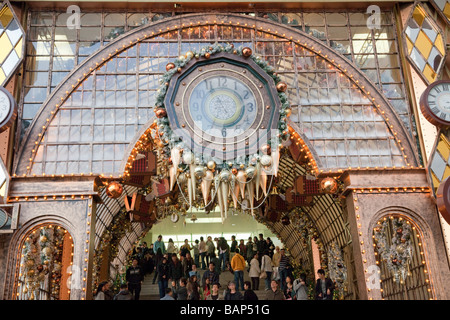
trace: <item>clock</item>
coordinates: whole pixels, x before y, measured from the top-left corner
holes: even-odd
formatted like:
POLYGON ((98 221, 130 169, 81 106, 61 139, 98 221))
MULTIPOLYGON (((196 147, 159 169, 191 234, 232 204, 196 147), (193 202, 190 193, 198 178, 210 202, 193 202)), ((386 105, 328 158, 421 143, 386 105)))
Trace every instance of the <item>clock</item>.
POLYGON ((424 116, 428 121, 436 126, 441 127, 450 127, 450 81, 445 80, 441 80, 430 84, 422 94, 420 100, 420 107, 422 112, 424 116))
POLYGON ((15 120, 17 116, 17 104, 12 96, 4 87, 0 87, 0 132, 7 130, 12 125, 15 120))
POLYGON ((167 89, 164 102, 171 128, 174 134, 182 140, 183 144, 196 154, 206 158, 214 158, 223 161, 235 158, 240 155, 247 155, 257 152, 262 144, 266 143, 278 133, 279 112, 282 107, 274 81, 264 70, 251 59, 242 56, 221 52, 213 56, 195 58, 189 61, 182 71, 174 74, 167 89))

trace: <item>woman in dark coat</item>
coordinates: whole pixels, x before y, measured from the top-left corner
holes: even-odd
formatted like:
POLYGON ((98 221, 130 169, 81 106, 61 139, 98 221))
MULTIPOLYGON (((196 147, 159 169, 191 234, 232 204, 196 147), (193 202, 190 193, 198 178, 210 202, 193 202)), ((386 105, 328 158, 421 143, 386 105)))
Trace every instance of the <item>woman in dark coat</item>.
POLYGON ((158 273, 158 272, 157 268, 159 264, 162 260, 163 256, 161 248, 158 248, 157 253, 154 255, 153 260, 154 258, 153 264, 155 272, 155 274, 153 278, 153 283, 154 285, 157 279, 158 273))

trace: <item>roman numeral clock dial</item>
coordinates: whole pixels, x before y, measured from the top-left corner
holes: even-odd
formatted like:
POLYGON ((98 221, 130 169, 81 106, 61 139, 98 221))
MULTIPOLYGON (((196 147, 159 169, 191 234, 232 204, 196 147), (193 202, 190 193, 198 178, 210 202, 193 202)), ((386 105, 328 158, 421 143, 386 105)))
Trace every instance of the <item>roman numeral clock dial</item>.
POLYGON ((420 104, 421 110, 423 114, 428 121, 436 126, 443 128, 450 126, 450 81, 444 80, 440 80, 442 81, 437 81, 428 86, 426 90, 423 93, 420 99, 420 104))

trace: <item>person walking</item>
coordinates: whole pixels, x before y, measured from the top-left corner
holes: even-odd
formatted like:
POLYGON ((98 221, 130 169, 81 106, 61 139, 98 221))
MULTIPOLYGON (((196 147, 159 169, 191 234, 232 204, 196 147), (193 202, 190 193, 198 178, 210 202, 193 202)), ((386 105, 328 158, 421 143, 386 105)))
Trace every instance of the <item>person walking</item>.
POLYGON ((159 264, 157 270, 158 268, 158 283, 160 298, 163 298, 166 293, 166 289, 168 288, 168 282, 170 275, 170 269, 169 264, 166 257, 164 255, 162 259, 162 260, 159 264))
POLYGON ((216 249, 213 241, 211 236, 209 236, 207 237, 206 246, 206 264, 209 265, 211 257, 212 257, 214 253, 214 257, 215 255, 215 251, 216 249))
POLYGON ((174 282, 176 281, 172 281, 172 288, 173 296, 175 299, 176 300, 187 300, 187 287, 186 289, 187 283, 187 279, 183 277, 179 279, 178 285, 177 287, 177 283, 174 282))
POLYGON ((219 281, 219 273, 215 271, 215 266, 214 262, 210 262, 209 265, 209 269, 203 273, 202 280, 202 285, 203 287, 206 283, 206 281, 207 279, 210 284, 218 283, 219 281))
POLYGON ((263 236, 262 232, 260 235, 259 233, 259 240, 257 242, 257 247, 258 255, 260 255, 262 256, 267 249, 268 251, 267 243, 263 236))
POLYGON ((156 242, 155 240, 154 246, 153 248, 155 253, 157 253, 158 249, 161 248, 162 254, 166 253, 166 250, 164 242, 162 240, 162 235, 158 235, 157 240, 156 242))
POLYGON ((175 282, 177 288, 179 281, 184 275, 183 268, 181 261, 180 261, 175 253, 173 253, 171 257, 171 260, 169 264, 169 281, 174 282, 175 282))
POLYGON ((234 280, 236 283, 237 290, 238 289, 240 285, 242 291, 244 291, 244 271, 246 264, 246 262, 243 256, 239 254, 239 249, 235 248, 235 254, 232 259, 231 262, 231 267, 234 272, 234 280))
POLYGON ((220 276, 221 272, 221 267, 219 259, 217 258, 215 252, 211 253, 209 265, 212 263, 213 263, 215 267, 215 270, 220 276))
POLYGON ((232 259, 235 253, 238 246, 238 244, 235 236, 233 235, 231 238, 232 241, 231 242, 230 252, 231 252, 230 256, 230 260, 232 259))
POLYGON ((114 297, 111 291, 110 290, 110 282, 108 281, 102 281, 104 282, 100 282, 97 288, 95 299, 96 300, 113 300, 114 297))
POLYGON ((258 258, 258 254, 256 253, 250 263, 250 268, 249 275, 251 279, 252 283, 251 288, 252 286, 253 290, 259 290, 259 283, 261 272, 260 264, 259 263, 258 258))
POLYGON ((273 269, 272 265, 272 261, 269 256, 268 253, 268 251, 265 251, 261 260, 261 272, 265 271, 264 272, 266 273, 265 284, 265 290, 268 291, 270 290, 271 286, 271 280, 273 269))
POLYGON ((217 245, 219 252, 219 264, 221 265, 222 269, 222 271, 225 271, 226 265, 227 260, 228 262, 228 256, 229 246, 226 241, 224 237, 221 237, 220 240, 219 239, 217 245))
POLYGON ((247 300, 254 301, 258 300, 258 296, 256 294, 252 289, 251 283, 249 281, 245 281, 244 283, 244 287, 245 291, 244 293, 243 300, 247 300))
POLYGON ((277 280, 279 280, 279 276, 278 271, 281 255, 280 249, 279 246, 276 246, 275 249, 275 251, 272 257, 273 271, 276 276, 274 278, 277 280))
POLYGON ((325 272, 322 268, 317 271, 318 277, 315 289, 316 294, 315 297, 316 300, 331 300, 333 299, 333 295, 334 285, 331 279, 327 277, 325 277, 325 272))
POLYGON ((236 285, 234 281, 230 281, 228 284, 226 292, 224 298, 224 300, 243 300, 243 296, 241 292, 236 290, 236 285))
POLYGON ((269 255, 272 259, 274 252, 275 248, 274 244, 270 238, 271 237, 267 237, 266 242, 266 247, 269 251, 269 255))
POLYGON ((213 283, 211 287, 211 293, 206 298, 206 300, 222 300, 224 299, 222 295, 221 296, 219 292, 220 286, 221 285, 217 282, 215 283, 213 283))
POLYGON ((120 287, 120 291, 115 295, 113 300, 133 300, 133 295, 129 292, 127 284, 122 284, 120 287))
POLYGON ((190 250, 191 252, 192 248, 189 243, 189 240, 187 239, 185 239, 184 243, 180 248, 180 257, 182 261, 183 261, 186 256, 187 252, 188 253, 190 254, 190 250))
POLYGON ((245 244, 243 239, 241 239, 239 244, 238 247, 239 250, 241 255, 247 260, 247 258, 246 251, 247 253, 247 248, 245 244))
POLYGON ((159 248, 154 256, 154 267, 155 273, 153 278, 153 282, 152 282, 154 285, 158 277, 158 266, 162 260, 163 256, 163 254, 161 248, 159 248))
POLYGON ((271 288, 266 295, 266 300, 285 300, 285 297, 283 293, 279 288, 278 281, 274 280, 271 280, 271 288))
POLYGON ((246 257, 248 265, 250 266, 250 263, 254 256, 256 252, 253 251, 253 244, 252 239, 253 238, 249 237, 247 242, 246 245, 246 257))
POLYGON ((142 281, 144 280, 144 272, 141 266, 138 265, 138 259, 134 258, 132 262, 132 265, 127 269, 126 274, 126 280, 128 285, 128 289, 133 296, 134 296, 134 300, 139 300, 140 296, 141 288, 142 281))
POLYGON ((167 251, 168 254, 177 254, 177 250, 176 246, 175 246, 173 241, 172 238, 169 238, 168 242, 167 251))
POLYGON ((199 244, 199 240, 197 239, 196 238, 195 243, 192 248, 193 253, 194 257, 194 262, 198 267, 200 264, 200 257, 199 244))
POLYGON ((281 291, 285 290, 286 281, 286 277, 289 275, 290 261, 289 257, 286 255, 285 250, 283 247, 280 252, 281 252, 281 254, 278 271, 280 276, 280 279, 281 291))
POLYGON ((303 272, 298 279, 294 280, 293 285, 293 289, 295 293, 296 300, 307 300, 308 298, 307 287, 306 280, 306 276, 303 272))
POLYGON ((190 252, 186 252, 186 256, 185 257, 182 261, 183 271, 184 276, 189 279, 190 278, 189 273, 191 270, 192 272, 192 266, 194 263, 193 259, 191 257, 190 252))
POLYGON ((208 263, 204 260, 206 260, 207 252, 207 245, 203 237, 200 237, 200 240, 198 248, 199 248, 200 259, 201 266, 200 264, 197 266, 203 270, 206 270, 207 265, 205 264, 208 263))

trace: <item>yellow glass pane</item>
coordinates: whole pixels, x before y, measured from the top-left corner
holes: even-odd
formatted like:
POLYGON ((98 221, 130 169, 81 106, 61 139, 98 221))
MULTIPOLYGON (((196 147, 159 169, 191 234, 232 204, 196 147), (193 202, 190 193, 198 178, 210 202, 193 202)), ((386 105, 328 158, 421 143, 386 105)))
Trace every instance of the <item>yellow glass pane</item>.
POLYGON ((449 161, 448 160, 450 154, 450 150, 448 145, 445 141, 441 140, 440 140, 438 144, 437 149, 438 150, 442 157, 445 161, 449 161))
POLYGON ((6 4, 1 10, 0 13, 0 21, 4 29, 5 28, 13 18, 13 15, 10 9, 6 4))
POLYGON ((450 176, 450 167, 447 165, 445 170, 444 173, 442 180, 443 181, 448 177, 450 176))
POLYGON ((4 61, 9 54, 12 49, 12 46, 6 32, 4 32, 0 37, 0 64, 3 64, 4 61))
POLYGON ((437 178, 433 172, 431 172, 431 173, 433 188, 435 188, 436 191, 439 186, 440 184, 440 182, 437 178))
POLYGON ((423 71, 424 76, 425 76, 430 83, 435 81, 436 75, 437 75, 433 70, 428 63, 427 63, 423 71))
POLYGON ((444 10, 443 8, 443 13, 444 13, 446 17, 450 19, 450 4, 447 2, 445 5, 444 10))
POLYGON ((415 45, 416 47, 421 53, 425 59, 426 61, 428 58, 430 53, 433 46, 432 42, 429 40, 425 33, 421 30, 415 42, 415 45))
POLYGON ((0 84, 2 84, 6 77, 2 69, 0 67, 0 84))
POLYGON ((441 34, 439 33, 436 38, 435 43, 434 43, 436 47, 440 52, 443 55, 445 55, 445 50, 444 45, 441 34))
POLYGON ((408 54, 411 54, 412 48, 413 50, 414 45, 408 37, 406 35, 406 40, 407 44, 408 54))
POLYGON ((17 44, 16 43, 15 50, 16 52, 20 60, 21 57, 22 58, 23 49, 22 42, 23 38, 21 38, 17 44))
POLYGON ((417 23, 420 26, 422 26, 422 24, 426 16, 426 14, 423 9, 419 6, 416 6, 416 7, 413 12, 413 18, 417 23))

